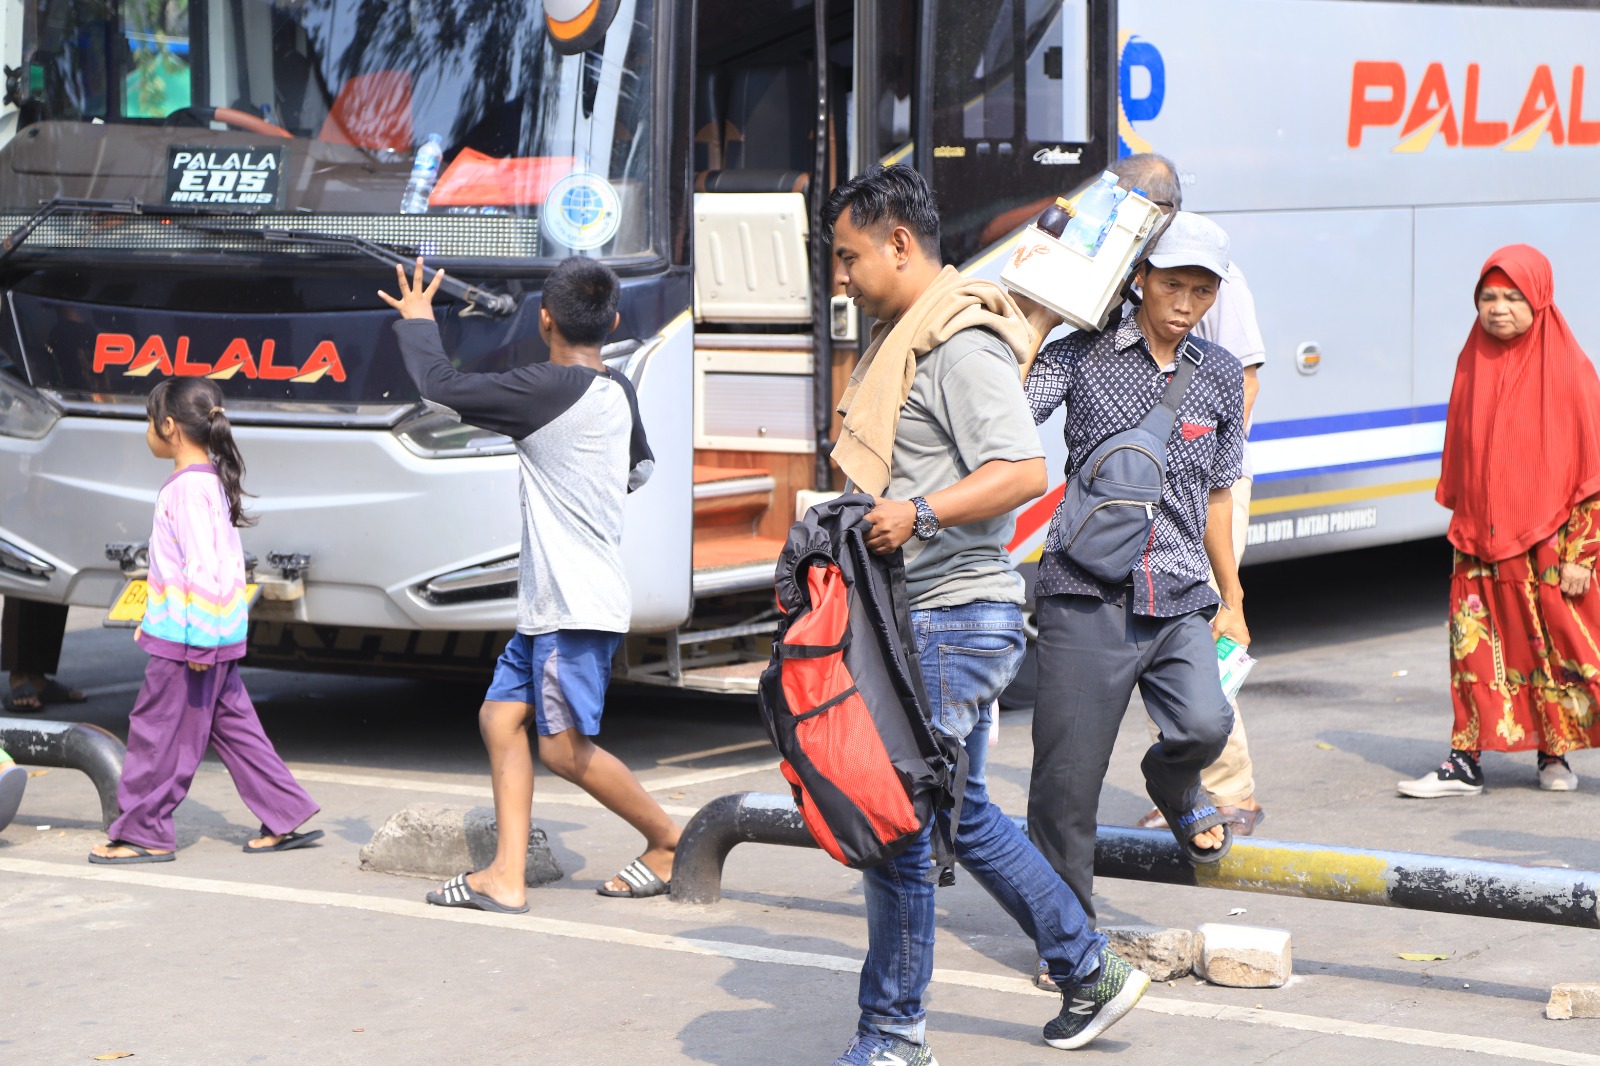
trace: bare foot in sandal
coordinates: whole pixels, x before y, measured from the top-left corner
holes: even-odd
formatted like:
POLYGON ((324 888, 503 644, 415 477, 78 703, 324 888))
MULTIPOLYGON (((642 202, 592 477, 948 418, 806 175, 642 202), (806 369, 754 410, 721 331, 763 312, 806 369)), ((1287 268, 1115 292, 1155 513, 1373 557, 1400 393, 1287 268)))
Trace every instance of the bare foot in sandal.
MULTIPOLYGON (((650 848, 638 858, 663 884, 670 884, 676 841, 671 847, 650 848)), ((620 873, 603 884, 603 888, 610 893, 622 895, 636 895, 634 886, 620 873)))
POLYGON ((1225 827, 1218 825, 1204 831, 1191 838, 1193 845, 1206 850, 1214 850, 1220 848, 1225 841, 1225 827))
POLYGON ((128 860, 173 854, 172 850, 138 848, 119 842, 108 842, 94 846, 91 850, 91 855, 104 859, 119 860, 128 860))
POLYGON ((475 892, 508 909, 515 910, 527 905, 526 895, 525 870, 518 870, 516 875, 506 875, 492 864, 484 870, 470 873, 466 876, 466 884, 475 892))

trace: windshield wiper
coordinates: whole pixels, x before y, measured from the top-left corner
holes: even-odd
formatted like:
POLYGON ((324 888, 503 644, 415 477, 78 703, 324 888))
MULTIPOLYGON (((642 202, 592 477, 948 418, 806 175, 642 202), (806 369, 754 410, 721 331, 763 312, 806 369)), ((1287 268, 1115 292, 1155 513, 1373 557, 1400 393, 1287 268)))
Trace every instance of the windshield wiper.
MULTIPOLYGON (((410 268, 415 264, 415 257, 408 257, 391 247, 354 235, 275 227, 231 227, 185 224, 180 228, 222 236, 252 236, 266 242, 316 245, 349 249, 384 263, 410 268)), ((515 310, 516 302, 512 296, 494 293, 446 274, 440 285, 441 291, 468 304, 463 314, 486 313, 498 316, 508 315, 515 310)), ((423 265, 424 281, 429 283, 439 270, 423 265)))
POLYGON ((58 214, 97 214, 138 215, 152 214, 199 215, 235 215, 243 212, 222 210, 196 205, 156 205, 153 210, 136 196, 121 200, 89 199, 57 197, 42 202, 40 207, 0 242, 0 262, 4 262, 26 241, 43 222, 58 214))

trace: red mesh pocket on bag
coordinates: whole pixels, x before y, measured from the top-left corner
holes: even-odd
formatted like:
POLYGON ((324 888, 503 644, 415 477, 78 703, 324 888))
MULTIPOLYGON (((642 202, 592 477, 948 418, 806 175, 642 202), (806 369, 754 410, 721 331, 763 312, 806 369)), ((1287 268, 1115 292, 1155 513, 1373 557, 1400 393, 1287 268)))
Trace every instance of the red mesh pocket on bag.
POLYGON ((845 865, 921 828, 916 808, 889 756, 866 702, 860 694, 844 658, 850 619, 849 589, 838 566, 813 567, 807 576, 810 605, 784 636, 781 684, 802 774, 786 761, 780 769, 793 788, 796 804, 809 831, 824 850, 845 865), (861 854, 846 855, 846 847, 861 854))
POLYGON ((864 700, 858 693, 852 693, 838 703, 796 724, 796 736, 814 766, 866 819, 879 843, 887 843, 921 828, 917 812, 901 778, 891 762, 864 700))

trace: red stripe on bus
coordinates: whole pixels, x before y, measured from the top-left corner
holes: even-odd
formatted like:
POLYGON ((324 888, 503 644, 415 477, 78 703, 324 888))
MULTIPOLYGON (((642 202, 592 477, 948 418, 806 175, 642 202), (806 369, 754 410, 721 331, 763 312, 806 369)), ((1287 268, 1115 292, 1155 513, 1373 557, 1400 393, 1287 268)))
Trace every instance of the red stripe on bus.
POLYGON ((1063 498, 1066 486, 1065 481, 1061 485, 1050 491, 1023 510, 1017 519, 1015 535, 1007 548, 1008 552, 1012 552, 1043 529, 1050 520, 1063 498))

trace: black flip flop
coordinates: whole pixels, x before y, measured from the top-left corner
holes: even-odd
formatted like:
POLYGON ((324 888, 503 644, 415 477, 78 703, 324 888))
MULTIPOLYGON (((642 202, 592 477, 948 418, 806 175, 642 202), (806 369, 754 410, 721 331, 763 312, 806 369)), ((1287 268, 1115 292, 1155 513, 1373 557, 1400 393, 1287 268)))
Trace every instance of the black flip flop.
POLYGON ((513 908, 502 904, 485 894, 474 890, 466 881, 468 874, 464 872, 449 881, 437 891, 429 891, 424 900, 429 904, 446 907, 477 909, 488 913, 523 914, 528 912, 530 906, 525 903, 521 907, 513 908))
POLYGON ((277 844, 264 847, 251 847, 247 842, 242 849, 246 854, 260 854, 287 851, 306 846, 324 837, 324 831, 317 829, 306 833, 292 832, 283 835, 277 844))
POLYGON ((1229 853, 1233 842, 1233 834, 1229 818, 1218 810, 1203 789, 1187 810, 1170 806, 1150 792, 1151 798, 1166 820, 1169 830, 1189 861, 1196 865, 1212 864, 1218 862, 1229 853), (1217 826, 1223 826, 1224 838, 1220 847, 1209 849, 1199 847, 1192 842, 1193 836, 1217 826))
POLYGON ((617 874, 628 888, 620 891, 607 888, 605 884, 598 886, 596 892, 603 896, 615 898, 646 898, 664 894, 670 892, 670 882, 664 881, 641 860, 635 860, 617 874))
POLYGON ((89 863, 111 865, 168 862, 176 860, 175 852, 155 852, 136 844, 120 840, 108 841, 108 847, 128 849, 136 853, 131 856, 100 856, 91 852, 88 857, 89 863))
POLYGON ((87 702, 88 697, 82 693, 68 688, 54 679, 48 679, 37 694, 42 704, 75 704, 87 702))
POLYGON ((19 808, 26 787, 27 771, 13 762, 8 761, 0 765, 0 830, 5 829, 13 820, 19 808))
POLYGON ((8 713, 27 714, 40 714, 45 710, 45 701, 40 688, 28 681, 9 687, 4 699, 4 708, 8 713), (19 699, 30 699, 36 702, 30 706, 24 706, 17 703, 19 699))

